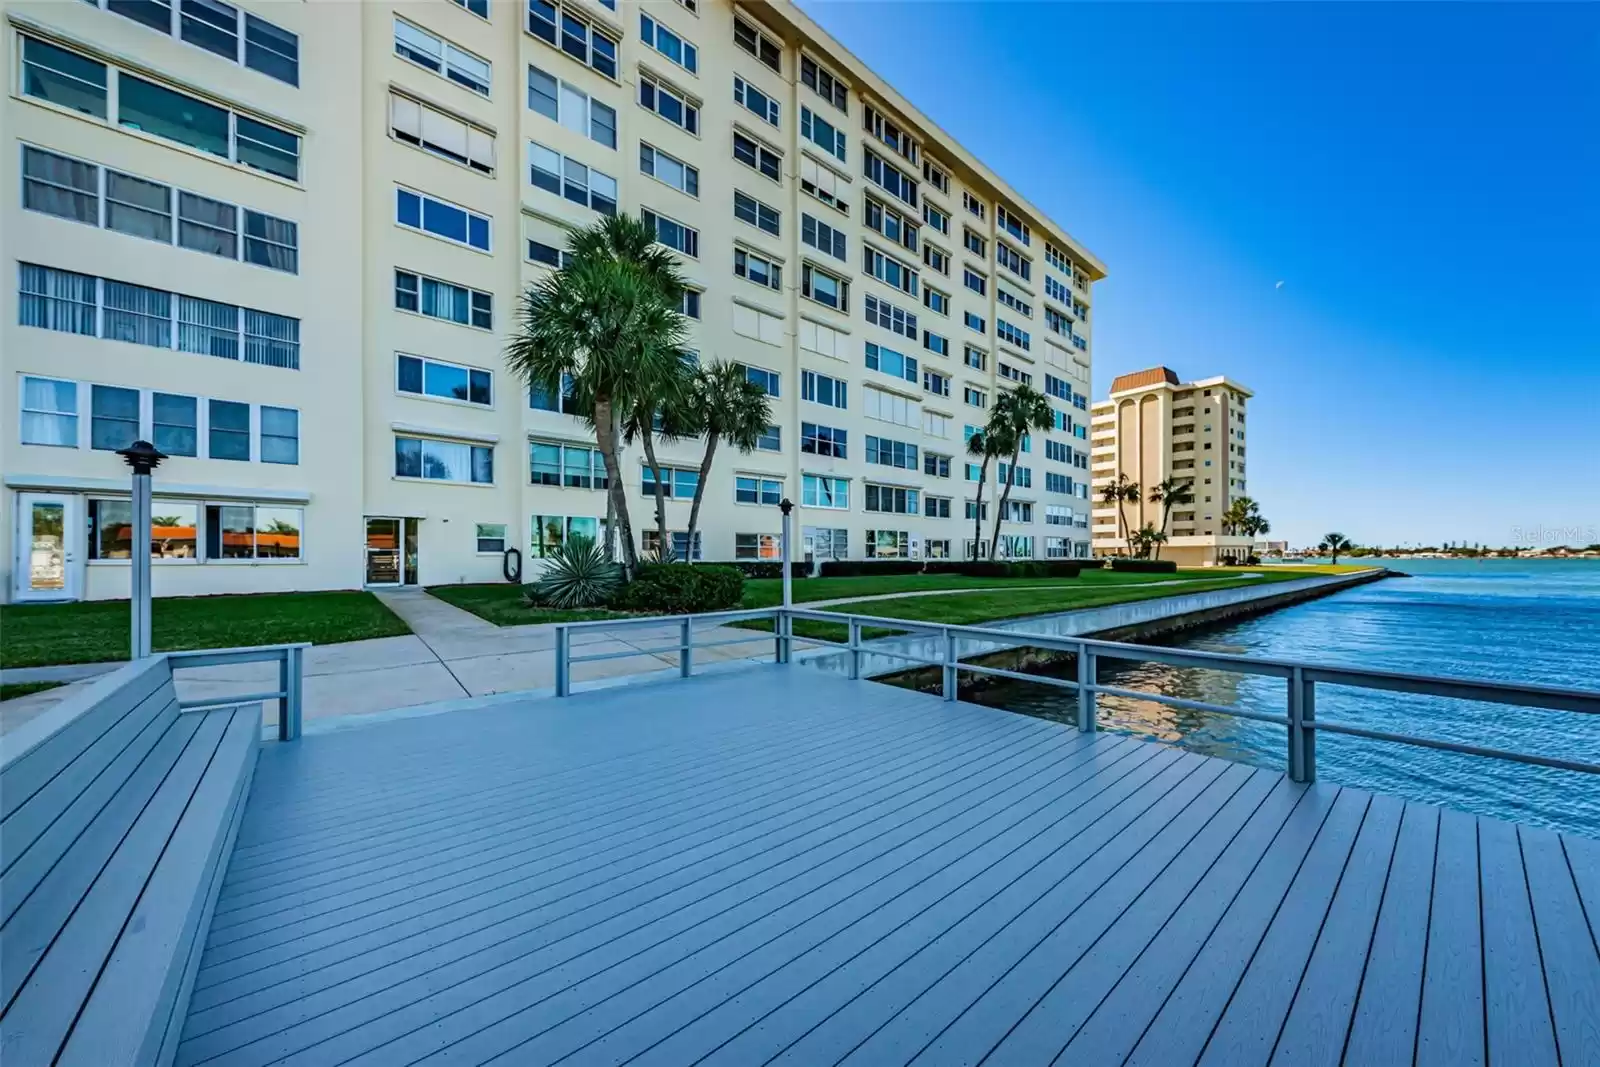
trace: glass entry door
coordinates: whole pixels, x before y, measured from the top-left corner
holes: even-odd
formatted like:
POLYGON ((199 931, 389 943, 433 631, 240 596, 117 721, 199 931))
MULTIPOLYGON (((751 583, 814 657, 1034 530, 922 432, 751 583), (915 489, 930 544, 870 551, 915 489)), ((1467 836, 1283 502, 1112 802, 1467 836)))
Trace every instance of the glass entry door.
POLYGON ((53 494, 20 493, 17 498, 16 575, 16 600, 52 600, 77 599, 81 594, 84 525, 79 517, 81 497, 53 494))
POLYGON ((418 580, 418 520, 414 518, 369 517, 366 521, 366 556, 365 583, 371 586, 416 585, 418 580))

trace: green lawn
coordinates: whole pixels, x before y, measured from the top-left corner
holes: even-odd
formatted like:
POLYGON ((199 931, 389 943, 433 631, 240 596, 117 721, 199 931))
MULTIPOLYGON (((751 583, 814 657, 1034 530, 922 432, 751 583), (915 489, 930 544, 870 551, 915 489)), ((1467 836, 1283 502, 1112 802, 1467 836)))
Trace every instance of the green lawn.
POLYGON ((539 623, 574 622, 627 617, 627 613, 599 609, 561 610, 525 606, 523 602, 523 586, 511 583, 465 584, 435 586, 425 589, 429 594, 500 626, 525 625, 539 623))
MULTIPOLYGON (((155 599, 152 607, 153 645, 155 651, 231 647, 297 642, 325 644, 408 634, 409 627, 371 594, 361 590, 155 599)), ((129 656, 129 601, 0 605, 0 665, 6 668, 119 660, 129 656)))
POLYGON ((0 683, 0 702, 61 687, 67 684, 66 682, 48 681, 38 682, 0 683))

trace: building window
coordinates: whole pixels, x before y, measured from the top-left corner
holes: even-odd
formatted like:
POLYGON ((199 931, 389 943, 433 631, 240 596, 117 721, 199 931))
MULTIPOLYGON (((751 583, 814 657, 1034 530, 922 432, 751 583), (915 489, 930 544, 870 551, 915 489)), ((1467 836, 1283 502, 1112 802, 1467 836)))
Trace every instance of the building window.
POLYGON ((487 217, 451 203, 401 187, 396 188, 396 220, 398 225, 423 232, 485 252, 490 251, 491 220, 487 217))
POLYGON ((617 145, 617 117, 614 109, 594 99, 579 89, 530 64, 529 75, 528 104, 529 108, 596 142, 614 150, 617 145))
POLYGON ((774 149, 745 135, 735 131, 733 135, 733 157, 738 161, 756 170, 774 181, 781 181, 781 154, 774 149))
POLYGON ((529 238, 527 257, 530 261, 558 269, 564 269, 570 260, 570 254, 563 249, 529 238))
POLYGON ((841 330, 813 321, 808 318, 802 318, 798 325, 799 346, 802 351, 811 352, 830 358, 847 362, 851 357, 847 347, 848 334, 841 330))
POLYGON ((531 383, 529 390, 529 408, 573 415, 582 415, 586 413, 576 400, 574 382, 570 375, 562 375, 559 391, 539 382, 531 383))
POLYGON ((475 484, 493 484, 493 447, 456 442, 396 435, 395 440, 395 477, 475 484))
POLYGON ((772 99, 737 75, 733 79, 733 97, 735 101, 760 118, 774 126, 780 125, 780 107, 778 101, 772 99))
POLYGON ((1010 212, 1002 205, 996 204, 996 224, 1026 246, 1031 245, 1031 232, 1027 224, 1021 221, 1014 213, 1010 212))
POLYGON ((495 524, 477 523, 475 527, 475 551, 481 555, 502 555, 507 548, 507 528, 505 524, 495 524))
POLYGON ((493 328, 492 295, 398 269, 395 274, 395 296, 397 309, 414 312, 427 316, 487 330, 493 328))
POLYGON ((818 163, 809 156, 802 154, 799 163, 802 191, 822 203, 848 216, 850 207, 840 192, 840 185, 848 180, 838 176, 833 170, 818 163))
POLYGON ((802 137, 841 162, 847 162, 846 135, 808 107, 802 106, 801 113, 801 133, 802 137))
POLYGON ((295 409, 261 406, 259 410, 260 428, 259 457, 261 462, 292 465, 298 464, 299 454, 299 413, 295 409))
POLYGON ((963 245, 968 251, 981 258, 987 258, 987 241, 969 228, 963 227, 963 245))
POLYGON ((782 498, 782 484, 781 480, 739 475, 735 479, 735 503, 777 505, 782 498))
POLYGON ((996 263, 1025 280, 1031 280, 1031 262, 1002 241, 996 241, 996 263))
POLYGON ((492 406, 492 374, 488 371, 416 356, 401 354, 397 356, 397 390, 402 393, 456 401, 483 406, 492 406))
MULTIPOLYGON (((91 389, 90 448, 112 451, 126 448, 139 438, 140 431, 140 395, 138 390, 95 385, 91 389)), ((245 411, 246 425, 245 447, 248 460, 248 405, 242 405, 245 411)))
POLYGON ((298 86, 298 39, 296 35, 252 14, 245 13, 219 0, 183 0, 181 6, 172 0, 88 0, 93 3, 163 33, 177 36, 186 42, 293 86, 298 86))
POLYGON ((734 273, 739 277, 774 290, 781 289, 781 265, 757 253, 737 247, 734 251, 734 273))
POLYGON ((964 312, 963 319, 965 326, 970 329, 981 334, 985 334, 987 330, 985 319, 971 312, 964 312))
POLYGON ((842 459, 847 458, 847 430, 804 421, 802 425, 801 450, 803 453, 842 459))
POLYGON ((701 305, 702 291, 686 288, 681 295, 679 312, 687 318, 697 320, 701 319, 701 305))
POLYGON ((486 97, 490 95, 491 69, 489 62, 397 17, 394 22, 394 49, 396 54, 465 88, 486 97))
POLYGON ((874 138, 904 158, 913 165, 919 162, 920 155, 917 143, 911 138, 909 134, 870 105, 863 105, 863 128, 874 138))
POLYGON ((917 206, 917 182, 869 150, 864 150, 864 176, 882 188, 887 192, 913 207, 917 206))
POLYGON ((583 537, 595 542, 599 541, 600 522, 597 518, 576 516, 533 515, 529 551, 530 558, 548 558, 557 549, 575 537, 583 537))
POLYGON ((923 342, 924 348, 940 356, 949 357, 949 339, 924 329, 923 336, 923 342))
MULTIPOLYGON (((934 188, 945 195, 949 195, 950 178, 948 172, 930 160, 925 159, 923 165, 923 174, 926 181, 934 188)), ((949 232, 946 227, 943 232, 949 232)))
POLYGON ((962 198, 964 208, 971 214, 981 220, 986 218, 986 204, 968 191, 963 191, 962 198))
POLYGON ((1025 317, 1031 317, 1032 313, 1031 305, 1021 298, 1012 293, 1003 286, 996 284, 996 297, 999 302, 1011 308, 1025 317))
POLYGON ((925 369, 923 373, 923 384, 924 390, 936 396, 949 397, 951 380, 949 376, 930 370, 925 369))
POLYGON ((864 313, 867 321, 913 341, 918 338, 918 324, 916 315, 869 294, 864 299, 864 313))
POLYGON ((77 448, 79 444, 78 413, 78 388, 76 382, 37 377, 26 376, 22 379, 21 402, 21 444, 77 448))
POLYGON ((951 498, 926 496, 924 500, 924 513, 926 517, 935 518, 950 518, 951 498))
POLYGON ((737 46, 756 58, 762 63, 774 71, 781 73, 781 46, 742 17, 734 15, 734 40, 737 46))
POLYGON ((889 239, 912 251, 917 250, 919 226, 913 220, 893 209, 885 206, 869 196, 865 200, 865 222, 868 227, 877 231, 889 239))
POLYGON ((783 344, 785 320, 781 317, 743 304, 735 303, 733 310, 733 329, 736 334, 756 340, 762 343, 777 346, 783 344))
POLYGON ((950 231, 950 218, 948 214, 925 201, 923 207, 923 221, 942 234, 948 235, 950 231))
MULTIPOLYGON (((1021 467, 1016 467, 1012 476, 1011 484, 1015 487, 1032 488, 1031 475, 1031 468, 1021 467)), ((997 475, 998 481, 1001 485, 1006 484, 1008 473, 1008 465, 1000 462, 997 475)))
POLYGON ((698 170, 648 144, 640 142, 640 171, 692 197, 698 197, 698 170))
POLYGON ((949 478, 951 474, 951 457, 925 451, 923 471, 926 475, 942 478, 949 478))
POLYGON ((848 281, 830 272, 807 263, 802 265, 802 292, 804 296, 828 307, 848 313, 848 297, 849 285, 848 281))
POLYGON ((780 223, 781 215, 778 210, 740 191, 734 190, 734 214, 736 218, 775 237, 780 236, 780 223))
POLYGON ((848 90, 834 75, 808 56, 802 56, 800 62, 801 82, 835 107, 842 111, 848 111, 848 90))
POLYGON ((931 268, 948 277, 950 271, 950 259, 948 254, 931 244, 925 244, 923 252, 924 263, 931 268))
POLYGON ((964 362, 966 366, 982 371, 987 368, 987 353, 968 344, 964 349, 964 362))
POLYGON ((931 287, 924 287, 924 302, 925 306, 941 315, 948 315, 950 308, 948 295, 931 287))
POLYGON ((205 558, 211 560, 297 560, 302 556, 303 509, 247 505, 207 505, 205 511, 205 558))
POLYGON ((888 422, 909 428, 919 428, 920 407, 913 399, 868 385, 863 387, 863 413, 867 418, 888 422))
POLYGON ((942 438, 949 436, 949 417, 926 409, 923 413, 923 430, 926 435, 942 438))
POLYGON ((965 403, 970 406, 981 409, 987 407, 987 395, 985 391, 968 386, 963 389, 963 398, 965 403))
POLYGON ((918 382, 918 364, 917 359, 867 341, 865 346, 866 366, 870 369, 914 383, 918 382))
POLYGON ((698 72, 697 47, 649 16, 641 13, 640 20, 640 38, 643 43, 674 63, 693 73, 698 72))
POLYGON ((691 257, 698 257, 698 231, 686 226, 680 222, 660 215, 648 209, 641 209, 641 218, 646 226, 655 232, 657 241, 661 244, 691 257))
POLYGON ((1025 351, 1031 350, 1031 337, 1028 332, 1020 329, 1003 319, 997 317, 996 324, 996 334, 999 340, 1009 343, 1025 351))
MULTIPOLYGON (((675 499, 692 499, 699 484, 699 470, 684 468, 675 468, 664 466, 661 469, 661 484, 665 497, 675 499)), ((641 478, 641 494, 648 499, 654 499, 657 484, 654 472, 647 466, 643 466, 641 478)))
MULTIPOLYGON (((153 560, 195 560, 197 555, 198 505, 193 503, 157 499, 152 503, 151 556, 153 560)), ((126 499, 89 499, 88 504, 88 559, 97 561, 128 560, 132 555, 132 503, 126 499)))
POLYGON ((842 261, 847 259, 845 233, 826 224, 808 214, 802 214, 802 242, 826 254, 842 261))
POLYGON ((610 485, 602 453, 597 449, 567 444, 532 441, 530 445, 530 483, 536 485, 588 489, 604 489, 610 485))
POLYGON ((912 471, 919 469, 918 449, 916 445, 868 435, 866 439, 866 462, 870 464, 883 465, 912 471))
POLYGON ((802 506, 807 507, 840 510, 849 510, 849 479, 804 474, 802 478, 802 506))
POLYGON ((847 385, 845 381, 804 369, 801 373, 802 385, 802 399, 824 405, 840 409, 847 409, 847 385))
POLYGON ((748 380, 760 386, 767 395, 774 398, 780 398, 781 376, 778 372, 751 366, 745 366, 745 372, 748 380))
POLYGON ((864 247, 863 270, 870 275, 889 285, 913 296, 917 295, 918 283, 918 272, 897 259, 883 253, 869 245, 864 247))
POLYGON ((616 179, 535 142, 529 141, 530 180, 535 187, 606 215, 616 215, 618 190, 616 179))
POLYGON ((883 486, 867 483, 864 487, 864 510, 868 512, 916 515, 920 509, 920 494, 918 490, 899 487, 883 486))
POLYGON ((528 0, 528 31, 611 80, 617 79, 617 41, 606 32, 564 9, 559 9, 552 0, 528 0))
POLYGON ((639 81, 639 102, 641 106, 690 133, 699 135, 699 103, 656 79, 641 74, 639 81))
MULTIPOLYGON (((671 542, 671 560, 684 560, 689 558, 688 531, 668 531, 671 542)), ((646 555, 661 556, 660 538, 658 530, 648 529, 641 532, 641 537, 643 550, 646 555)), ((693 560, 703 559, 701 531, 696 531, 694 537, 693 560)))
POLYGON ((781 555, 781 543, 778 534, 735 533, 735 558, 746 560, 772 560, 779 559, 781 555))
POLYGON ((867 530, 866 535, 866 557, 871 558, 906 558, 909 554, 909 534, 905 531, 881 530, 867 530))
POLYGON ((208 404, 208 458, 215 459, 248 462, 251 457, 250 408, 249 404, 212 399, 208 404))
POLYGON ((986 276, 969 268, 964 268, 963 283, 967 288, 980 295, 985 295, 987 291, 987 280, 986 276))
POLYGON ((298 224, 179 190, 175 198, 169 186, 24 145, 23 158, 24 207, 99 227, 103 210, 104 228, 193 250, 293 273, 297 272, 298 224))
POLYGON ((103 119, 108 119, 109 69, 106 65, 33 38, 22 37, 22 90, 23 94, 103 119))

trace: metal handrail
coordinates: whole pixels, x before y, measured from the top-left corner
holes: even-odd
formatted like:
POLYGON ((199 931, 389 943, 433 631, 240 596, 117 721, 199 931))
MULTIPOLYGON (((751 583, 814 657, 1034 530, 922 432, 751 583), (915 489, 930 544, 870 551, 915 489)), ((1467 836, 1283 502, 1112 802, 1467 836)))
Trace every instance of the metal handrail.
POLYGON ((300 737, 303 714, 304 654, 310 643, 290 643, 275 645, 164 652, 171 670, 254 662, 275 662, 279 664, 277 690, 226 697, 207 698, 179 702, 179 711, 201 710, 275 700, 279 702, 278 741, 290 741, 300 737))
POLYGON ((1102 695, 1144 700, 1167 706, 1286 726, 1289 775, 1295 782, 1316 779, 1316 737, 1320 731, 1599 775, 1600 764, 1384 731, 1316 717, 1315 698, 1318 683, 1600 715, 1600 692, 1553 686, 1423 675, 1186 650, 978 626, 951 625, 797 607, 775 607, 689 615, 607 620, 557 625, 557 696, 571 693, 570 664, 677 650, 681 677, 692 675, 693 649, 747 643, 742 639, 695 642, 695 624, 773 619, 776 663, 792 662, 794 620, 832 622, 847 628, 847 642, 807 639, 846 654, 849 678, 860 679, 863 654, 941 668, 943 697, 956 700, 958 673, 1008 678, 1057 688, 1078 694, 1077 727, 1086 733, 1097 729, 1097 698, 1102 695), (1285 685, 1285 713, 1278 714, 1099 684, 1096 670, 1101 659, 1146 662, 1281 679, 1285 685), (1077 657, 1076 679, 1070 680, 963 662, 957 639, 971 639, 1068 652, 1077 657), (679 643, 655 648, 572 657, 569 631, 580 629, 662 626, 675 623, 681 627, 679 643), (873 627, 935 637, 944 643, 938 659, 864 643, 863 630, 873 627))

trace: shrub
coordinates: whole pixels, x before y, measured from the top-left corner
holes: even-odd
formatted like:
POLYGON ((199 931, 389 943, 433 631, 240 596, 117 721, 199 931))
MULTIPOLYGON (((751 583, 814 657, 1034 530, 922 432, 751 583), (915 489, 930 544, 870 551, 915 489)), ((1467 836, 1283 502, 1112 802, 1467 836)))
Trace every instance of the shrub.
POLYGON ((1027 561, 982 561, 931 560, 926 563, 925 572, 932 574, 958 574, 971 577, 990 578, 1009 578, 1032 577, 1065 578, 1077 577, 1082 569, 1079 561, 1059 560, 1027 561))
POLYGON ((739 607, 743 593, 744 575, 738 568, 723 564, 645 563, 639 567, 634 578, 615 597, 613 605, 622 610, 662 614, 685 614, 729 610, 739 607))
MULTIPOLYGON (((765 560, 761 561, 739 560, 723 565, 735 567, 748 579, 778 579, 782 577, 782 562, 765 560)), ((810 577, 810 564, 797 560, 790 563, 791 577, 795 579, 810 577)))
POLYGON ((1176 571, 1177 567, 1176 562, 1169 560, 1159 560, 1115 558, 1111 560, 1111 569, 1115 571, 1141 573, 1171 573, 1176 571))
POLYGON ((575 609, 596 607, 609 601, 616 593, 621 583, 621 570, 616 564, 607 560, 603 548, 592 539, 576 534, 550 553, 545 571, 530 587, 526 599, 535 604, 558 609, 575 609))
POLYGON ((889 560, 834 560, 826 561, 821 564, 821 575, 825 577, 851 577, 871 575, 886 575, 920 573, 923 568, 923 561, 893 559, 889 560))

